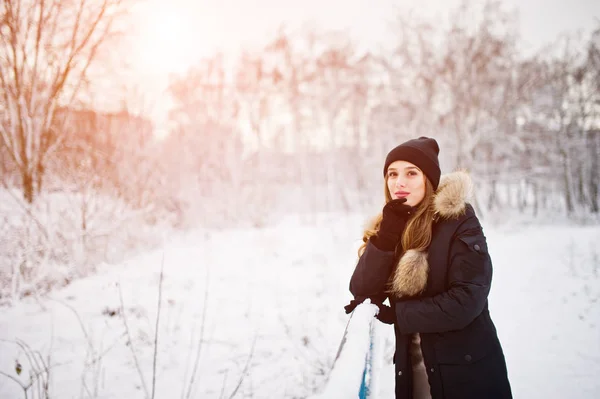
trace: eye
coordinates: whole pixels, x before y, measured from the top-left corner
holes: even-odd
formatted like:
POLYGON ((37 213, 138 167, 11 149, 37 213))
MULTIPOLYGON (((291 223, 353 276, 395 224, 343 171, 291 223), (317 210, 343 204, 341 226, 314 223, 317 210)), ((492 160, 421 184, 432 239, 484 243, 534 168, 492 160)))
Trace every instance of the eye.
POLYGON ((389 173, 388 171, 388 177, 396 177, 397 175, 398 174, 394 171, 390 171, 389 173))
POLYGON ((412 170, 407 173, 409 177, 410 176, 416 176, 418 175, 416 171, 412 170))

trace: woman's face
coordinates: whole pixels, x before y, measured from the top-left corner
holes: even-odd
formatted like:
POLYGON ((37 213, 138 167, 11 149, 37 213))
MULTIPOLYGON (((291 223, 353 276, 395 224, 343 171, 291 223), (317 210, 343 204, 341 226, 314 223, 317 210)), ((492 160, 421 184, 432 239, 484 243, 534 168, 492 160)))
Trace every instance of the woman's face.
POLYGON ((389 165, 387 172, 387 187, 392 199, 403 198, 407 198, 406 204, 412 206, 418 205, 423 199, 425 195, 425 176, 421 170, 413 164, 405 161, 395 161, 389 165))

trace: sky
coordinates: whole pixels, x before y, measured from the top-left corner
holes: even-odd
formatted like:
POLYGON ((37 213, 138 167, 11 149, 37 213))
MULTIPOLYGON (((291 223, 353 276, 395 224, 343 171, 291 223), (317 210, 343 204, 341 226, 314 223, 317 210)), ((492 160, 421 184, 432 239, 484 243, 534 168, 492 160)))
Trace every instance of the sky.
MULTIPOLYGON (((169 74, 181 74, 201 58, 221 51, 227 56, 237 54, 243 48, 255 48, 265 43, 282 25, 297 27, 309 22, 324 30, 345 30, 362 50, 376 50, 391 42, 390 27, 390 18, 402 10, 415 9, 418 14, 443 21, 448 19, 448 12, 460 4, 459 0, 306 0, 301 1, 279 0, 209 0, 149 0, 141 3, 133 14, 136 34, 132 40, 131 62, 135 71, 135 81, 144 86, 157 119, 164 121, 169 104, 166 98, 161 95, 167 84, 169 74)), ((582 0, 529 0, 525 2, 514 0, 503 0, 503 5, 510 10, 516 10, 519 16, 518 26, 522 37, 520 44, 525 52, 533 51, 557 38, 561 32, 590 31, 600 19, 600 1, 582 0)), ((482 5, 482 0, 473 2, 482 5)))
MULTIPOLYGON (((153 59, 154 65, 149 69, 179 71, 199 57, 210 54, 220 49, 228 53, 237 51, 241 47, 261 44, 283 24, 297 26, 309 20, 325 29, 346 29, 363 48, 378 47, 390 39, 388 20, 399 10, 413 8, 425 16, 446 19, 448 11, 460 4, 459 0, 376 0, 306 0, 302 1, 260 0, 247 1, 233 0, 172 0, 168 3, 160 0, 150 0, 144 3, 138 12, 139 20, 140 61, 147 63, 153 59), (172 60, 157 54, 156 50, 173 55, 172 60)), ((506 9, 516 9, 520 16, 520 29, 525 42, 535 48, 555 37, 561 32, 594 27, 594 18, 600 18, 600 2, 587 0, 531 0, 524 2, 513 0, 503 0, 506 9)))

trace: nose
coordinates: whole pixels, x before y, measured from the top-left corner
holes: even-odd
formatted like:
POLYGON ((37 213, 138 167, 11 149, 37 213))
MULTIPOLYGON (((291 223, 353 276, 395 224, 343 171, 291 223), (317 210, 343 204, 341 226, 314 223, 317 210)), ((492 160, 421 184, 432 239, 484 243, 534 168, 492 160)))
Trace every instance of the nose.
POLYGON ((396 188, 400 188, 405 187, 405 183, 403 178, 399 177, 398 177, 395 183, 395 186, 396 188))

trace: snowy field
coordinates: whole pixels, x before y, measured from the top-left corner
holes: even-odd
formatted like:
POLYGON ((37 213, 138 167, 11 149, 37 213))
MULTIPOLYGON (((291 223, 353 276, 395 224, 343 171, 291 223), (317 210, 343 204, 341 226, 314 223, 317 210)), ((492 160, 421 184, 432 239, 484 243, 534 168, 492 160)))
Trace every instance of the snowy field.
MULTIPOLYGON (((97 275, 75 282, 39 302, 29 299, 13 308, 0 308, 0 399, 24 398, 23 391, 12 377, 26 384, 32 368, 20 344, 38 351, 50 366, 50 393, 53 398, 149 398, 155 386, 155 398, 305 398, 319 390, 325 380, 347 320, 343 307, 350 298, 347 285, 357 257, 364 217, 323 216, 314 226, 294 219, 270 228, 214 232, 200 231, 167 239, 164 245, 117 266, 101 266, 97 275), (164 268, 154 383, 153 376, 155 332, 161 264, 164 268), (15 371, 17 361, 23 369, 19 377, 15 371)), ((600 398, 600 226, 577 227, 562 225, 485 228, 494 265, 494 278, 489 307, 505 351, 515 398, 600 398)), ((381 398, 393 398, 393 364, 379 374, 381 398)), ((391 356, 391 326, 378 325, 391 356)), ((44 367, 38 360, 37 370, 44 367)))

